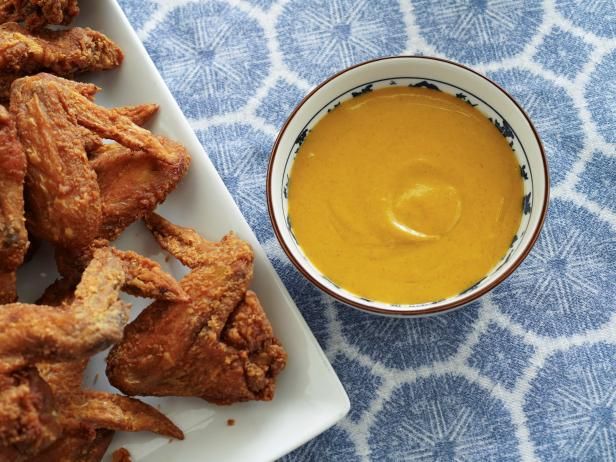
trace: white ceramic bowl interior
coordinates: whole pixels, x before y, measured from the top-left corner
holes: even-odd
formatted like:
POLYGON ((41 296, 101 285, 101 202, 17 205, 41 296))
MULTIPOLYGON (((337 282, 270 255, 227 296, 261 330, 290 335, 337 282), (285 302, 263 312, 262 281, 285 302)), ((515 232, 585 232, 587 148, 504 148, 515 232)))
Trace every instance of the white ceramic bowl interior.
POLYGON ((520 106, 502 89, 486 78, 459 64, 434 58, 404 56, 379 59, 352 67, 334 76, 320 85, 301 102, 284 125, 274 146, 270 160, 267 189, 269 210, 274 229, 283 248, 296 267, 310 280, 326 292, 347 304, 374 313, 396 315, 423 315, 436 313, 459 307, 476 299, 500 283, 518 266, 529 251, 538 236, 547 208, 549 184, 545 154, 536 131, 520 106), (486 277, 455 296, 426 303, 409 305, 385 303, 360 297, 335 284, 317 269, 304 254, 294 235, 288 212, 288 187, 294 160, 305 138, 320 119, 342 102, 370 91, 393 85, 423 87, 451 94, 473 106, 490 119, 511 145, 520 167, 524 188, 523 202, 520 206, 522 217, 519 229, 507 253, 486 277))

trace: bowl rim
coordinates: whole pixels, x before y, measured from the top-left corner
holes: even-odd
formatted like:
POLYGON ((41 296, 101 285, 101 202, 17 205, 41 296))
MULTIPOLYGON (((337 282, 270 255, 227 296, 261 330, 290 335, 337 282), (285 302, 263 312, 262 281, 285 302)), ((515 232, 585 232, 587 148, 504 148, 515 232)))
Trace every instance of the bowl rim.
POLYGON ((439 57, 415 55, 399 55, 376 58, 359 63, 344 69, 330 76, 313 88, 294 108, 279 131, 269 156, 266 178, 266 195, 269 215, 271 224, 277 239, 288 258, 302 275, 321 290, 338 301, 350 306, 369 313, 392 316, 418 317, 450 311, 475 301, 489 292, 505 280, 517 269, 533 248, 543 227, 546 218, 550 193, 550 184, 547 158, 543 144, 535 127, 527 113, 509 92, 497 83, 469 67, 453 61, 439 57), (289 125, 302 106, 318 91, 327 84, 340 76, 357 68, 375 62, 408 58, 423 60, 437 61, 461 68, 488 82, 496 88, 515 105, 528 123, 538 145, 543 165, 545 188, 545 194, 542 202, 539 220, 527 245, 521 251, 517 258, 512 261, 502 275, 476 292, 437 307, 418 308, 413 310, 379 308, 351 300, 327 287, 307 272, 303 264, 295 258, 282 235, 275 217, 272 195, 272 183, 273 167, 279 145, 289 125))

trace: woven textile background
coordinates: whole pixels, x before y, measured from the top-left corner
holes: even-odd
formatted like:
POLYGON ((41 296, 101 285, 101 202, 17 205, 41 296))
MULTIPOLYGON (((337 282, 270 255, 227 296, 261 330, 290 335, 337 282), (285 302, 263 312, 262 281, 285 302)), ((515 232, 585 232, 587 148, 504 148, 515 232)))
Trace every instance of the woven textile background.
POLYGON ((119 0, 126 13, 321 344, 349 393, 353 409, 341 423, 285 458, 289 461, 319 460, 552 461, 616 461, 616 4, 609 0, 434 1, 430 0, 215 0, 185 1, 119 0), (266 213, 265 174, 269 152, 279 128, 296 103, 317 83, 342 68, 375 57, 399 54, 421 54, 445 57, 471 66, 504 86, 527 110, 541 135, 549 157, 552 186, 550 208, 545 228, 534 250, 513 276, 482 300, 457 312, 421 320, 386 319, 367 315, 338 304, 314 288, 295 271, 277 244, 266 213))

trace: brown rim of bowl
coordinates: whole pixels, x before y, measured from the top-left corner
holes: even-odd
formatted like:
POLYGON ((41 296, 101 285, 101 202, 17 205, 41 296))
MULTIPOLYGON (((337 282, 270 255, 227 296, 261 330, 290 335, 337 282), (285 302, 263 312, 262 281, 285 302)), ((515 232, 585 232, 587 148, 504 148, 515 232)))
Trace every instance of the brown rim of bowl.
POLYGON ((270 220, 277 239, 287 256, 302 275, 320 289, 340 302, 370 313, 386 315, 395 315, 418 316, 449 311, 476 300, 490 291, 502 282, 513 273, 527 256, 537 240, 546 218, 550 188, 547 159, 542 142, 530 118, 518 102, 503 88, 492 80, 468 67, 450 60, 435 57, 411 55, 403 55, 378 58, 363 62, 347 68, 331 76, 319 84, 302 99, 289 116, 280 130, 272 149, 269 160, 266 181, 266 193, 270 220), (411 58, 438 61, 456 66, 466 70, 489 82, 503 93, 520 111, 527 121, 539 146, 544 167, 544 172, 546 191, 538 224, 529 242, 518 257, 500 277, 477 292, 439 307, 413 310, 401 310, 377 308, 350 300, 326 287, 308 273, 300 262, 295 258, 282 237, 275 218, 271 196, 271 179, 274 159, 281 139, 294 116, 312 95, 332 80, 358 67, 371 63, 386 60, 411 58))

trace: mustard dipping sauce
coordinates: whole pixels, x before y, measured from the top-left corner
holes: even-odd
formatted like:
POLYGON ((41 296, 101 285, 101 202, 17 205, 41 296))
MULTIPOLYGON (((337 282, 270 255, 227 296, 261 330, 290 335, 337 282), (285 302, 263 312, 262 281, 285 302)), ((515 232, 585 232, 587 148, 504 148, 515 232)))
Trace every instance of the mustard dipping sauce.
POLYGON ((359 296, 387 303, 413 304, 439 300, 458 294, 486 276, 506 253, 521 222, 523 187, 519 166, 507 141, 485 116, 468 104, 448 94, 428 89, 408 87, 391 87, 372 91, 344 102, 317 123, 301 146, 291 170, 288 197, 289 215, 293 232, 306 257, 332 282, 359 296))

